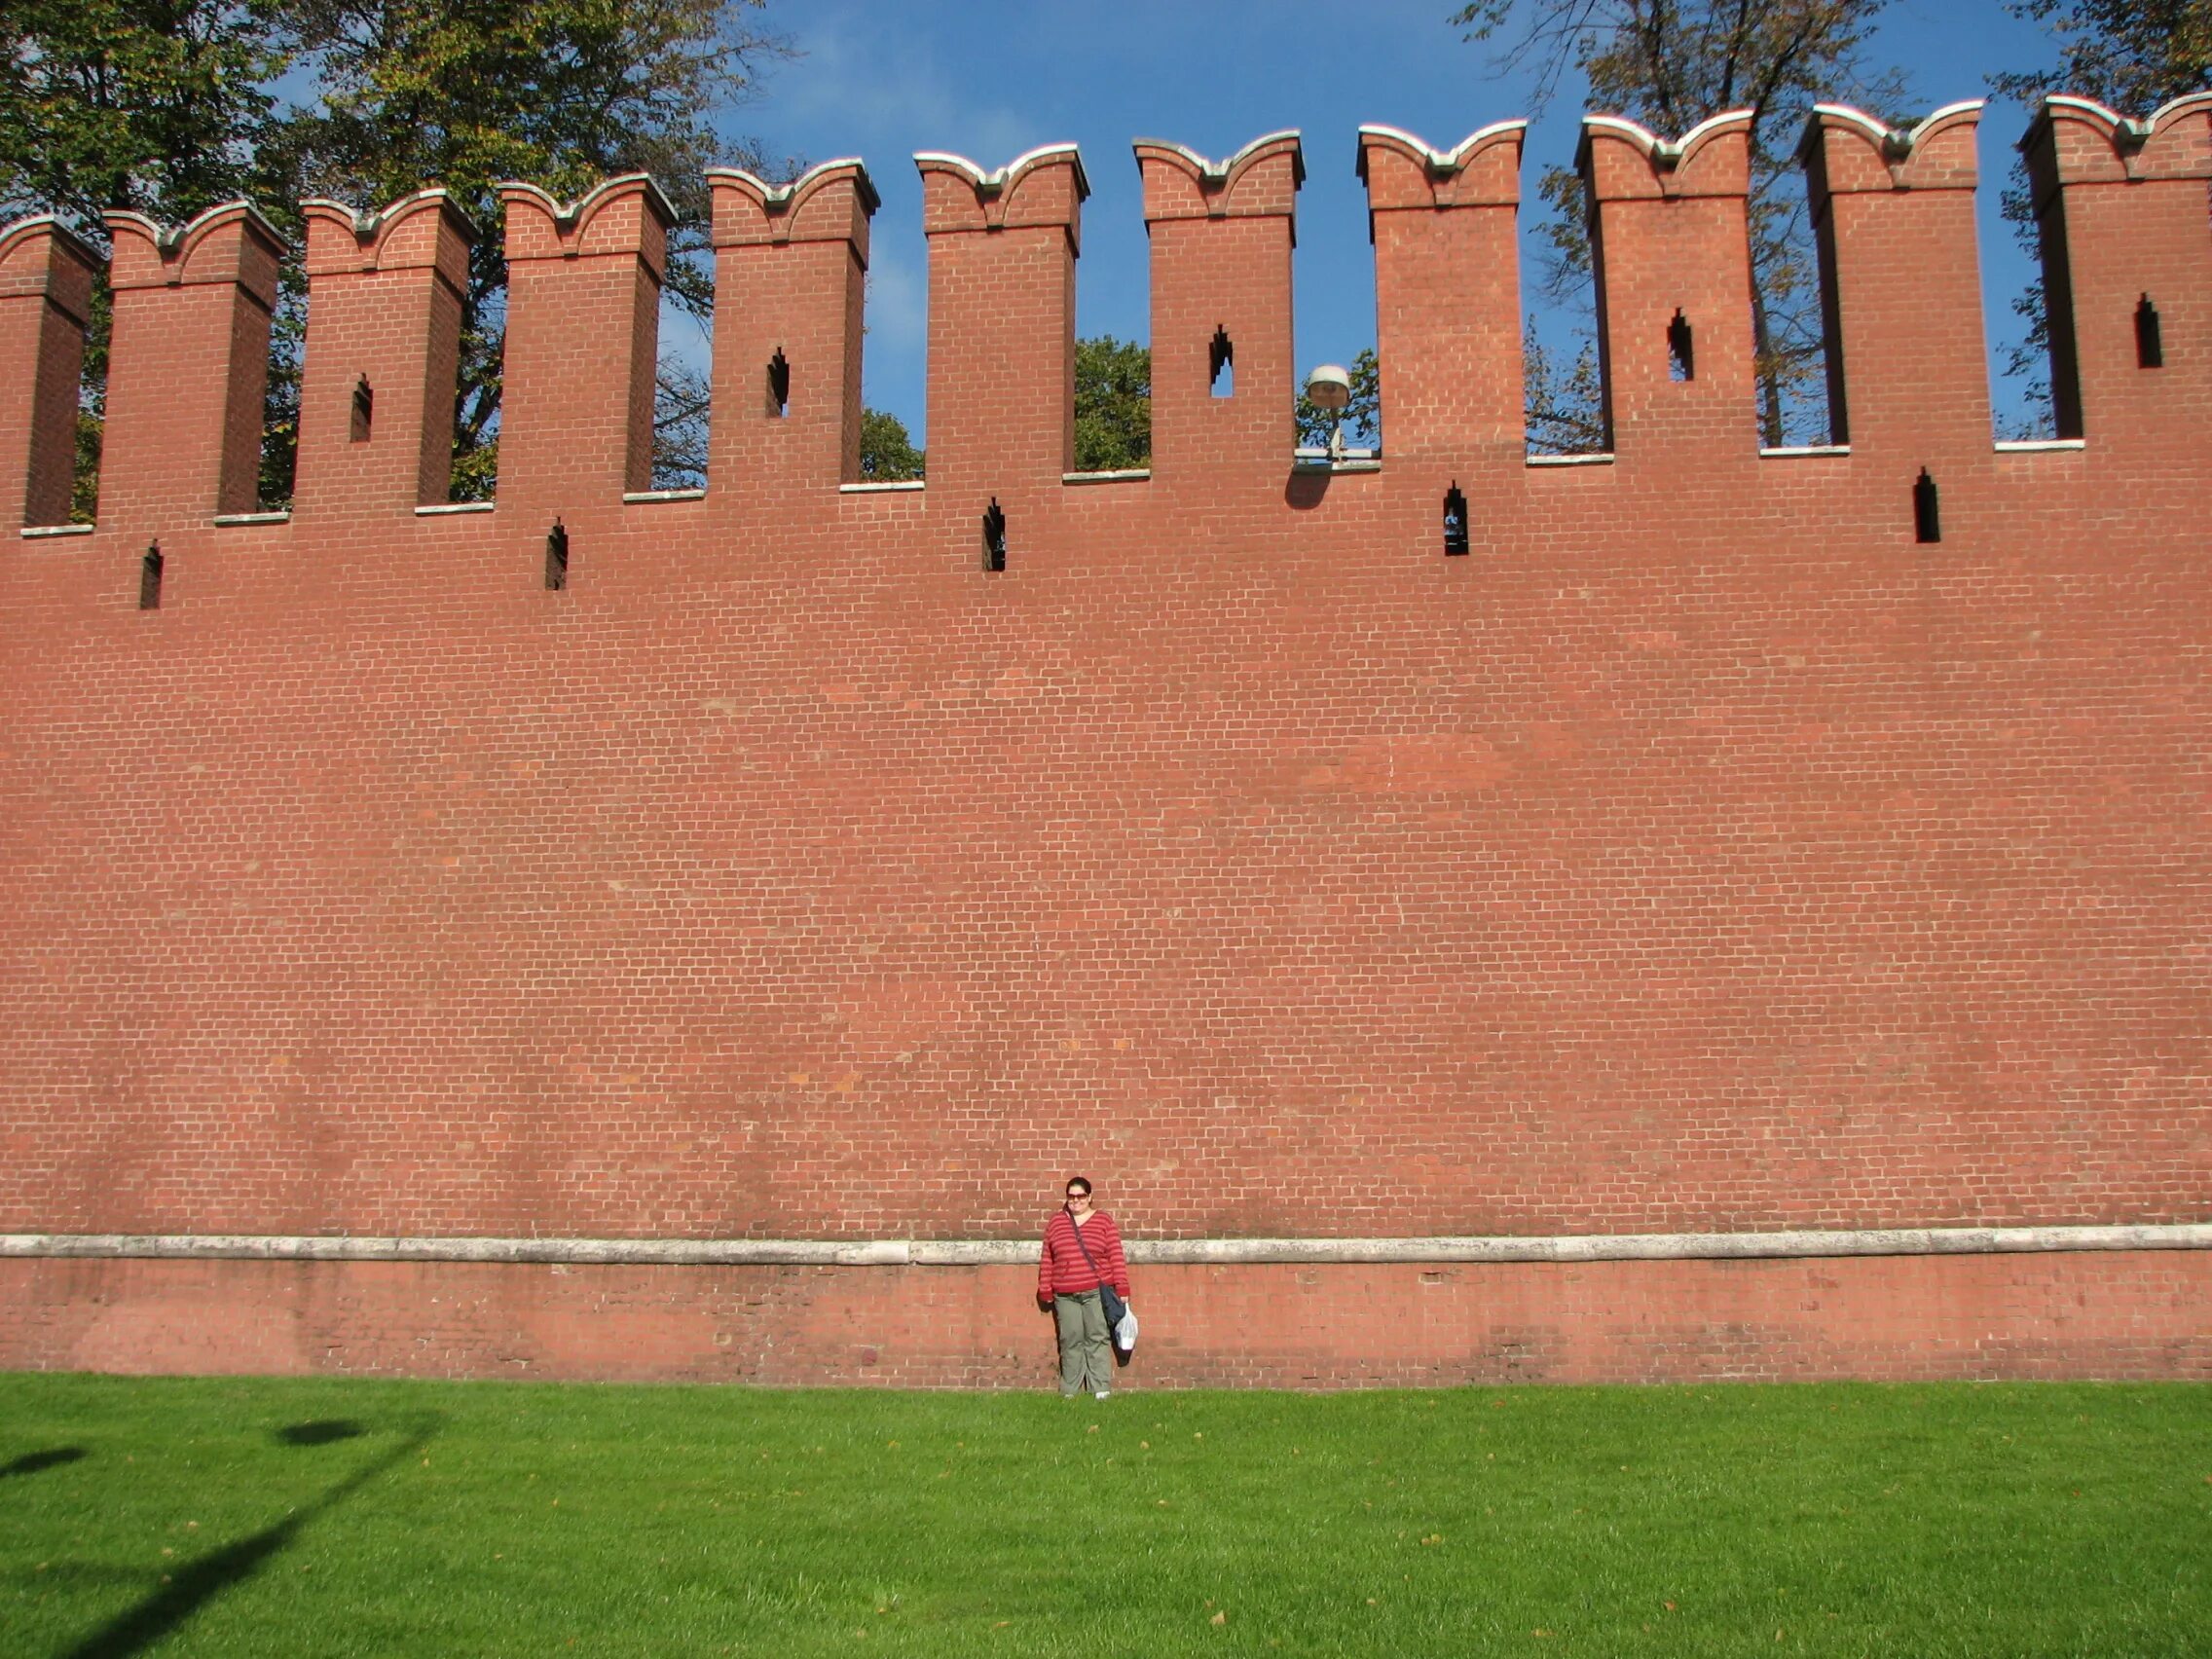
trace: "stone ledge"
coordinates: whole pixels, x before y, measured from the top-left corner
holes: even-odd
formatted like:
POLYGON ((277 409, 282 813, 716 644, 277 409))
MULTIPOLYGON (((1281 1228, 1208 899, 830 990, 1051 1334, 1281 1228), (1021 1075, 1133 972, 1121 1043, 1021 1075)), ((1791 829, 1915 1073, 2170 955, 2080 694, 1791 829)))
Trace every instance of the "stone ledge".
MULTIPOLYGON (((1762 1259, 2212 1249, 2212 1224, 1899 1229, 1586 1235, 1157 1239, 1128 1241, 1127 1258, 1136 1265, 1493 1263, 1762 1259)), ((902 1240, 506 1238, 192 1235, 152 1235, 0 1234, 0 1258, 214 1259, 708 1266, 970 1267, 1034 1264, 1039 1247, 1034 1239, 902 1240)))

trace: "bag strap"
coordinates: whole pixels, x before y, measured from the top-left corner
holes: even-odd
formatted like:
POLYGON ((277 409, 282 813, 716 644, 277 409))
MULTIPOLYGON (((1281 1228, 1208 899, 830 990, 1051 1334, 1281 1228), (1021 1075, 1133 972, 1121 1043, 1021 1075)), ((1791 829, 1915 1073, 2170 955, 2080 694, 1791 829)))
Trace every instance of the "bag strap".
POLYGON ((1099 1278, 1100 1285, 1104 1286, 1106 1282, 1083 1238, 1081 1224, 1075 1220, 1072 1214, 1063 1210, 1068 1216, 1078 1247, 1094 1275, 1099 1278))

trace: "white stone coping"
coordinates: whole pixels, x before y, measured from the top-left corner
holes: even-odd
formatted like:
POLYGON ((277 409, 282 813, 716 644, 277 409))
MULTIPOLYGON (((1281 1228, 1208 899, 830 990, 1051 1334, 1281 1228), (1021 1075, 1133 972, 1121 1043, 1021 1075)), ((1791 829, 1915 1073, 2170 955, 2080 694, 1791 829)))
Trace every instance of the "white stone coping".
POLYGON ((1890 160, 1906 160, 1929 135, 1963 117, 1977 118, 1988 100, 1976 98, 1943 105, 1910 128, 1894 128, 1855 106, 1830 102, 1817 102, 1808 120, 1808 143, 1825 116, 1857 130, 1890 160))
POLYGON ((757 199, 762 207, 779 218, 790 216, 800 203, 837 173, 850 168, 858 186, 864 212, 870 217, 880 207, 880 197, 861 157, 838 157, 810 166, 795 179, 782 185, 772 185, 758 175, 741 167, 719 166, 705 168, 704 175, 712 185, 717 181, 733 182, 757 199))
POLYGON ((1611 452, 1589 452, 1559 454, 1533 454, 1525 456, 1525 464, 1530 467, 1565 467, 1613 465, 1616 456, 1611 452))
POLYGON ((1470 157, 1489 144, 1509 135, 1516 138, 1524 136, 1530 123, 1526 118, 1513 118, 1491 123, 1475 130, 1449 151, 1439 151, 1418 135, 1402 128, 1380 124, 1363 124, 1357 129, 1362 148, 1359 176, 1365 177, 1364 150, 1370 137, 1400 149, 1422 164, 1433 179, 1451 178, 1463 170, 1470 157))
POLYGON ((950 170, 967 179, 979 195, 997 197, 1004 194, 1033 168, 1064 159, 1071 163, 1075 174, 1078 202, 1087 200, 1091 193, 1078 145, 1065 140, 1035 146, 996 171, 986 171, 970 158, 947 152, 921 151, 912 154, 918 168, 925 173, 940 168, 950 170))
POLYGON ((707 493, 704 486, 624 493, 622 499, 625 504, 647 504, 705 499, 707 493))
POLYGON ((1142 468, 1086 471, 1073 471, 1062 473, 1062 485, 1079 486, 1150 481, 1153 471, 1148 467, 1142 468))
POLYGON ((1382 451, 1377 448, 1347 447, 1336 454, 1321 446, 1302 446, 1293 449, 1293 470, 1302 473, 1332 474, 1375 473, 1382 471, 1382 451))
POLYGON ((496 509, 496 501, 477 501, 473 502, 453 502, 418 505, 413 509, 415 516, 445 516, 491 512, 496 509))
POLYGON ((111 232, 121 223, 136 227, 166 256, 199 241, 217 227, 240 219, 253 224, 280 258, 294 251, 291 243, 278 232, 271 221, 251 201, 240 198, 213 204, 183 224, 171 226, 131 210, 109 208, 102 216, 111 232))
POLYGON ((1762 446, 1758 453, 1761 459, 1847 458, 1853 453, 1850 444, 1828 444, 1825 445, 1762 446))
POLYGON ((2029 132, 2019 140, 2019 148, 2027 151, 2037 129, 2055 108, 2064 108, 2088 118, 2095 125, 2102 128, 2118 148, 2138 149, 2161 129, 2180 118, 2200 109, 2212 108, 2212 92, 2199 91, 2183 94, 2163 104, 2147 119, 2128 119, 2096 100, 2068 94, 2046 94, 2029 132))
POLYGON ((292 516, 289 508, 276 510, 219 514, 213 516, 213 524, 218 527, 262 526, 288 524, 292 516))
POLYGON ((1997 453, 2030 453, 2084 451, 2087 445, 2084 438, 2059 439, 1995 440, 1994 448, 1997 453))
POLYGON ((1724 111, 1701 121, 1672 142, 1634 120, 1604 114, 1585 114, 1582 123, 1584 144, 1593 133, 1604 132, 1627 140, 1664 169, 1672 170, 1684 163, 1721 131, 1749 129, 1754 117, 1753 110, 1743 108, 1724 111))
POLYGON ((512 179, 497 181, 494 188, 504 198, 510 195, 536 203, 563 231, 581 224, 593 216, 600 205, 621 194, 626 187, 642 183, 644 198, 654 206, 664 225, 675 226, 682 215, 651 173, 640 170, 609 177, 571 202, 562 203, 536 184, 512 179))
POLYGON ((1301 131, 1297 129, 1285 129, 1260 135, 1217 163, 1181 144, 1169 140, 1138 138, 1131 144, 1141 166, 1147 149, 1177 159, 1195 175, 1218 187, 1227 185, 1263 152, 1287 139, 1291 145, 1296 181, 1302 185, 1305 177, 1301 131))
MULTIPOLYGON (((1933 1228, 1528 1236, 1482 1236, 1136 1239, 1126 1242, 1126 1257, 1137 1265, 1550 1263, 2212 1250, 2212 1222, 2195 1224, 1933 1228)), ((697 1266, 967 1267, 1033 1265, 1040 1249, 1035 1238, 828 1240, 775 1239, 406 1237, 219 1235, 88 1235, 0 1234, 0 1258, 208 1259, 697 1266)))
POLYGON ((443 187, 430 187, 405 195, 376 210, 360 210, 342 201, 324 197, 305 199, 300 203, 302 210, 318 209, 321 214, 310 213, 310 217, 325 215, 347 228, 365 246, 373 245, 382 231, 424 207, 434 207, 452 214, 466 230, 471 241, 481 239, 482 229, 475 220, 443 187))
POLYGON ((920 492, 926 488, 926 480, 874 481, 840 483, 838 487, 840 493, 849 495, 910 492, 920 492))
POLYGON ((45 538, 94 535, 97 527, 92 524, 72 524, 22 527, 18 533, 21 538, 45 538))

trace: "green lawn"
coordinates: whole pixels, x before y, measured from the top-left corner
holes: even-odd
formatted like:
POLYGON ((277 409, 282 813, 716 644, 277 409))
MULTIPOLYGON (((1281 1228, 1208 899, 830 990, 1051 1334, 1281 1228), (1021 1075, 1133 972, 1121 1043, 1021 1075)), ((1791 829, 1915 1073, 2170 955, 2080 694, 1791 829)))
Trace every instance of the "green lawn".
POLYGON ((152 1381, 0 1374, 0 1654, 1151 1654, 1155 1653, 2118 1655, 2212 1653, 2212 1390, 2201 1386, 2002 1385, 1481 1389, 1328 1395, 1127 1392, 1106 1403, 1053 1397, 315 1381, 152 1381))

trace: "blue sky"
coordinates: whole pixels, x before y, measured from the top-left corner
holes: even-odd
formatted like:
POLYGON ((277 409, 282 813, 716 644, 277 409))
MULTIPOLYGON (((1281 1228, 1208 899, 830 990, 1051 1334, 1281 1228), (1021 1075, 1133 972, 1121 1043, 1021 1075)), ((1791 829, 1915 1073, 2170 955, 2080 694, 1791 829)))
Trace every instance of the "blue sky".
MULTIPOLYGON (((772 0, 764 16, 801 54, 768 72, 758 99, 729 113, 727 127, 812 161, 860 155, 883 197, 873 227, 865 373, 866 401, 925 428, 926 258, 914 151, 950 150, 992 169, 1041 142, 1078 142, 1094 193, 1086 205, 1078 276, 1078 333, 1148 337, 1147 247, 1132 139, 1169 138, 1217 159, 1271 129, 1301 129, 1309 174, 1299 206, 1294 304, 1300 366, 1348 358, 1375 340, 1374 279, 1363 191, 1354 174, 1357 127, 1380 122, 1406 129, 1444 148, 1491 120, 1533 114, 1528 83, 1493 77, 1488 48, 1464 42, 1448 20, 1452 0, 1342 0, 1336 7, 1122 0, 1110 7, 999 0, 772 0)), ((1894 0, 1877 44, 1878 55, 1908 72, 1919 110, 1984 94, 1992 72, 2044 65, 2056 55, 2046 34, 1991 0, 1894 0)), ((2019 332, 2009 303, 2032 274, 1997 212, 1997 194, 2025 112, 1994 100, 1981 128, 1981 244, 1992 356, 2019 332)), ((1528 190, 1545 166, 1571 161, 1584 91, 1569 83, 1534 122, 1524 163, 1528 190)), ((684 320, 673 319, 667 349, 691 354, 684 320)), ((2017 389, 1997 378, 1999 406, 2017 403, 2017 389)))

